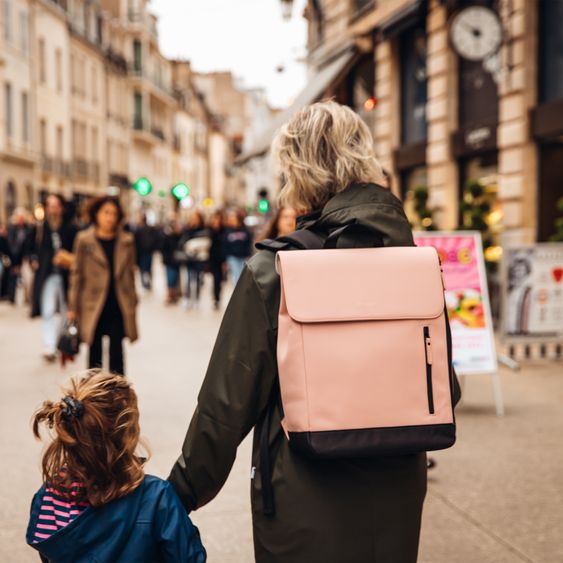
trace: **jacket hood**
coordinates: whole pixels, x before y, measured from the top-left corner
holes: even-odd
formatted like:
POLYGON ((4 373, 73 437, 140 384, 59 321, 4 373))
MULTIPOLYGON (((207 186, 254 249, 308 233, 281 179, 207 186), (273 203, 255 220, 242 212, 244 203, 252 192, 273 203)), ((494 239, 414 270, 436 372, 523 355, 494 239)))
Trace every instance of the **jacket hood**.
POLYGON ((355 184, 331 198, 322 210, 298 218, 298 229, 307 228, 327 232, 352 222, 356 223, 369 230, 379 233, 382 237, 385 246, 414 246, 411 228, 404 212, 402 202, 387 189, 372 183, 355 184))
MULTIPOLYGON (((49 560, 58 561, 80 561, 84 553, 91 552, 95 546, 103 544, 110 536, 116 540, 112 543, 112 551, 119 554, 127 542, 133 527, 138 519, 141 508, 144 490, 150 477, 146 477, 140 486, 133 492, 100 508, 87 508, 74 520, 65 527, 55 533, 47 539, 34 543, 34 535, 43 498, 46 492, 43 486, 33 498, 29 523, 26 535, 27 543, 38 551, 49 560)), ((112 560, 111 556, 104 560, 112 560)))

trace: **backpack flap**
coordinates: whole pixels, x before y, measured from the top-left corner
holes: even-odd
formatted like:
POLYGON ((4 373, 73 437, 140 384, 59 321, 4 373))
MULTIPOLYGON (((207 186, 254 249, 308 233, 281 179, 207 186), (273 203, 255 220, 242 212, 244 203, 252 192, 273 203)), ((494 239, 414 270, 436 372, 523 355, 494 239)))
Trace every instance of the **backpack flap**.
POLYGON ((292 251, 278 253, 277 258, 281 281, 281 294, 278 336, 278 364, 281 394, 285 417, 283 424, 293 447, 313 457, 337 458, 401 454, 450 447, 456 439, 451 396, 451 352, 448 348, 442 279, 438 256, 434 248, 390 247, 379 248, 292 251))

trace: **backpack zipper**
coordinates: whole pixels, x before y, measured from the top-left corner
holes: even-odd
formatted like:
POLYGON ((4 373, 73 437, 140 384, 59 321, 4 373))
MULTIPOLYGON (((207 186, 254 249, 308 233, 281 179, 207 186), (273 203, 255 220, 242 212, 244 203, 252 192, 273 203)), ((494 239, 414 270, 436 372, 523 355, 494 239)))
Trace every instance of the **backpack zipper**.
POLYGON ((434 405, 433 393, 432 374, 432 354, 431 341, 430 334, 428 326, 424 326, 424 336, 425 352, 426 374, 427 390, 428 404, 429 414, 435 414, 434 405))

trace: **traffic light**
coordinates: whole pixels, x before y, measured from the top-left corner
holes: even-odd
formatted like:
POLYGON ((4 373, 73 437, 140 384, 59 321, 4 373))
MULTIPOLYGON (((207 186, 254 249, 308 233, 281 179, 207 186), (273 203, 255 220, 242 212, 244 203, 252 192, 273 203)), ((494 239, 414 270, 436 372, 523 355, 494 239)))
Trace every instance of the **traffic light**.
POLYGON ((262 214, 266 214, 268 213, 270 209, 270 205, 268 199, 268 190, 264 188, 259 191, 258 211, 262 214))
POLYGON ((171 192, 174 197, 179 201, 181 201, 190 195, 190 190, 188 186, 184 183, 178 183, 172 187, 171 192))
POLYGON ((144 197, 150 194, 152 190, 152 185, 150 181, 145 177, 141 177, 133 184, 133 188, 139 193, 139 195, 144 197))

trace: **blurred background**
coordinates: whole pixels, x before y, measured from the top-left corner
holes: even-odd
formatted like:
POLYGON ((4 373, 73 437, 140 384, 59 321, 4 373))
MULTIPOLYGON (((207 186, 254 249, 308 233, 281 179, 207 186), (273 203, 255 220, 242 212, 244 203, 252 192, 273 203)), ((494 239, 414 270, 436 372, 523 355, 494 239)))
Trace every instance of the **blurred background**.
MULTIPOLYGON (((85 207, 94 196, 113 195, 120 198, 144 261, 141 267, 140 343, 128 350, 128 373, 139 392, 143 427, 155 454, 148 471, 165 477, 180 449, 233 279, 226 281, 224 298, 212 300, 208 267, 197 271, 197 304, 189 301, 190 274, 172 260, 182 233, 225 220, 229 232, 246 237, 245 250, 231 257, 244 261, 252 251, 251 239, 293 230, 296 215, 277 215, 277 194, 283 182, 269 149, 277 127, 306 105, 330 97, 353 108, 371 129, 377 153, 420 241, 440 246, 442 262, 470 267, 478 284, 449 292, 460 335, 481 330, 491 367, 464 378, 464 399, 458 411, 459 444, 434 456, 421 541, 421 561, 435 563, 563 562, 562 408, 563 270, 563 0, 125 0, 0 0, 0 299, 0 418, 1 436, 0 560, 30 561, 36 557, 22 542, 30 497, 39 482, 39 445, 34 443, 27 422, 42 399, 57 397, 57 388, 73 371, 42 360, 40 326, 28 319, 32 273, 28 248, 44 218, 48 194, 60 194, 68 201, 67 216, 77 227, 85 227, 85 207), (465 238, 455 231, 479 232, 481 238, 465 238), (433 238, 433 231, 446 231, 445 239, 433 238)), ((250 446, 247 440, 224 491, 214 503, 195 514, 212 561, 237 562, 252 560, 248 475, 250 446)), ((228 272, 223 256, 216 273, 221 286, 228 272)), ((471 363, 483 350, 476 344, 466 350, 471 363)), ((85 364, 84 352, 77 357, 77 370, 85 364)))

